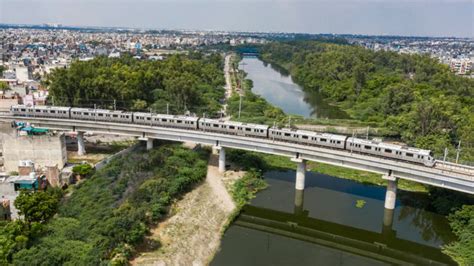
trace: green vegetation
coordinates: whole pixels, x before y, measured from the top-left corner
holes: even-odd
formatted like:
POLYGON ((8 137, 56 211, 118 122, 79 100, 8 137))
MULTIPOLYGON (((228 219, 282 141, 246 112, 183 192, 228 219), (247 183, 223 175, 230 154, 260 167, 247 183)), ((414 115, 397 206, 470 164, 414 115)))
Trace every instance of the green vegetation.
POLYGON ((307 92, 317 91, 325 96, 328 100, 344 109, 354 118, 362 121, 373 122, 394 132, 411 145, 434 150, 437 155, 441 155, 445 147, 451 147, 451 155, 455 146, 460 139, 464 146, 461 159, 474 162, 474 134, 474 80, 456 76, 450 72, 448 67, 427 56, 419 55, 409 55, 383 51, 375 52, 357 46, 331 44, 311 41, 300 41, 298 42, 277 42, 268 44, 261 49, 261 56, 264 61, 274 64, 289 71, 297 83, 301 84, 307 92))
MULTIPOLYGON (((113 160, 102 169, 96 172, 91 178, 76 186, 72 194, 64 199, 56 216, 46 223, 47 217, 27 216, 46 225, 38 232, 33 226, 30 231, 36 232, 23 237, 23 231, 16 222, 9 223, 1 228, 0 242, 7 244, 9 250, 2 250, 3 261, 19 265, 101 265, 106 264, 125 265, 134 252, 134 246, 142 241, 149 227, 163 218, 173 200, 206 176, 208 151, 201 150, 197 152, 186 149, 178 145, 164 144, 158 148, 147 152, 141 150, 113 160)), ((37 208, 44 209, 42 204, 23 204, 26 214, 37 208)), ((51 216, 52 210, 45 213, 51 216)), ((34 193, 30 195, 41 195, 34 193)))
POLYGON ((254 195, 259 191, 264 189, 269 185, 264 181, 260 172, 253 170, 248 171, 243 177, 235 182, 231 191, 232 196, 239 210, 241 208, 256 196, 254 195))
MULTIPOLYGON (((5 92, 6 91, 10 89, 8 84, 6 82, 0 81, 0 92, 1 90, 4 94, 5 92)), ((0 76, 1 78, 1 73, 0 76)))
POLYGON ((22 217, 22 219, 11 221, 0 222, 0 265, 8 265, 11 261, 15 253, 25 248, 33 243, 34 239, 45 232, 45 224, 57 211, 62 194, 62 191, 58 189, 49 189, 45 191, 29 192, 31 191, 21 191, 14 204, 22 217))
POLYGON ((357 200, 356 203, 356 207, 359 208, 363 208, 365 206, 366 202, 365 200, 357 200))
POLYGON ((94 170, 94 169, 91 165, 86 163, 87 164, 82 164, 74 166, 72 170, 74 175, 80 175, 82 179, 83 178, 86 178, 93 174, 94 170))
POLYGON ((452 229, 458 238, 458 241, 452 243, 444 247, 443 252, 447 254, 453 258, 456 262, 463 266, 474 265, 474 205, 464 205, 462 208, 452 214, 448 217, 452 229))
POLYGON ((147 110, 152 109, 156 112, 166 113, 168 103, 170 113, 182 113, 187 110, 200 114, 204 112, 212 115, 217 113, 221 108, 219 100, 223 98, 224 92, 223 60, 219 54, 204 55, 199 53, 191 53, 187 55, 172 55, 161 61, 148 61, 135 59, 130 56, 124 56, 120 58, 114 58, 98 57, 89 61, 74 61, 69 68, 60 68, 53 70, 44 83, 49 85, 50 99, 56 105, 93 107, 93 103, 100 107, 112 108, 115 100, 117 109, 140 110, 147 110))

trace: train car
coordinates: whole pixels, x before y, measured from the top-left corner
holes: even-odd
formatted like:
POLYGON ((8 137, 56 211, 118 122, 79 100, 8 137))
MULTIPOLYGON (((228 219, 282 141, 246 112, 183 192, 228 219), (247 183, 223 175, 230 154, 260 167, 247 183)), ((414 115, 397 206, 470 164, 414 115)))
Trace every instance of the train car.
POLYGON ((257 137, 262 138, 268 138, 268 130, 269 126, 256 124, 238 122, 232 121, 218 120, 205 118, 201 118, 199 121, 199 129, 204 131, 208 131, 234 135, 247 136, 257 137))
POLYGON ((156 126, 168 127, 190 129, 197 129, 199 117, 184 116, 160 114, 143 113, 136 112, 133 116, 134 123, 145 125, 156 126))
POLYGON ((322 146, 340 149, 345 149, 345 144, 346 136, 340 135, 321 133, 309 131, 291 129, 289 128, 269 128, 269 138, 272 139, 290 142, 299 143, 316 146, 322 146))
POLYGON ((71 108, 70 115, 72 119, 89 120, 96 121, 113 122, 132 123, 133 121, 132 113, 128 112, 120 111, 109 110, 99 109, 75 108, 71 108))
POLYGON ((16 105, 11 107, 11 111, 14 115, 18 115, 34 117, 41 117, 62 118, 69 118, 69 113, 70 107, 65 107, 43 106, 30 106, 20 105, 16 105))
POLYGON ((435 161, 433 155, 431 151, 399 145, 388 143, 374 141, 349 137, 347 140, 346 145, 346 149, 352 151, 369 154, 400 160, 413 162, 423 164, 430 167, 434 165, 435 161))

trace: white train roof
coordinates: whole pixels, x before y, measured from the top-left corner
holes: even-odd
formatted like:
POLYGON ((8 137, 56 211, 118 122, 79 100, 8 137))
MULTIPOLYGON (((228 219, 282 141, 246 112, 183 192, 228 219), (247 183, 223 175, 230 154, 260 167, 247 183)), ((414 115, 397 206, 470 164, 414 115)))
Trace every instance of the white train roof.
POLYGON ((248 127, 260 129, 264 129, 265 131, 270 126, 258 124, 246 123, 235 121, 230 121, 213 119, 205 118, 201 118, 200 120, 201 122, 210 123, 224 124, 225 125, 240 127, 248 127))
POLYGON ((352 143, 366 145, 371 145, 386 149, 389 149, 398 150, 411 152, 424 155, 429 155, 431 150, 427 150, 400 145, 391 143, 375 141, 374 140, 370 140, 355 138, 350 137, 347 140, 348 143, 352 143))
MULTIPOLYGON (((200 118, 196 117, 179 115, 155 114, 151 113, 152 117, 156 118, 169 119, 176 119, 188 121, 196 121, 200 118)), ((136 112, 135 111, 134 116, 139 116, 150 117, 150 113, 140 112, 136 112)))
POLYGON ((271 128, 271 130, 286 133, 291 133, 300 135, 304 135, 314 137, 324 138, 332 140, 339 140, 344 141, 346 138, 346 136, 326 133, 322 133, 311 131, 299 130, 288 128, 271 128))

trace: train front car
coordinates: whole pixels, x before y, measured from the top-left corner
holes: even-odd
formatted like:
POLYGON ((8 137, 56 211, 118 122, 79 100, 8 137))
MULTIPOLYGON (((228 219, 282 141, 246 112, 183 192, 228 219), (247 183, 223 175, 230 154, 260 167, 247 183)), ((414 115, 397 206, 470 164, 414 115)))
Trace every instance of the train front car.
POLYGON ((346 142, 346 150, 353 152, 368 154, 379 156, 387 158, 392 159, 411 162, 419 164, 423 164, 429 167, 433 166, 435 162, 430 151, 396 144, 356 138, 349 137, 346 142))

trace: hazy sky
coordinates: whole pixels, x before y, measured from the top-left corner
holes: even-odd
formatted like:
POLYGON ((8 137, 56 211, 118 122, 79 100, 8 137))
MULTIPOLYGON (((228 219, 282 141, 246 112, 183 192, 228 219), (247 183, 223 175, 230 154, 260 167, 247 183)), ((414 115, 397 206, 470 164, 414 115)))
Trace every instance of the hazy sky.
POLYGON ((252 31, 327 33, 382 34, 399 35, 436 36, 451 36, 474 37, 474 0, 275 0, 164 0, 0 0, 0 23, 19 23, 23 24, 60 23, 66 25, 97 26, 114 26, 168 29, 206 29, 252 31))

